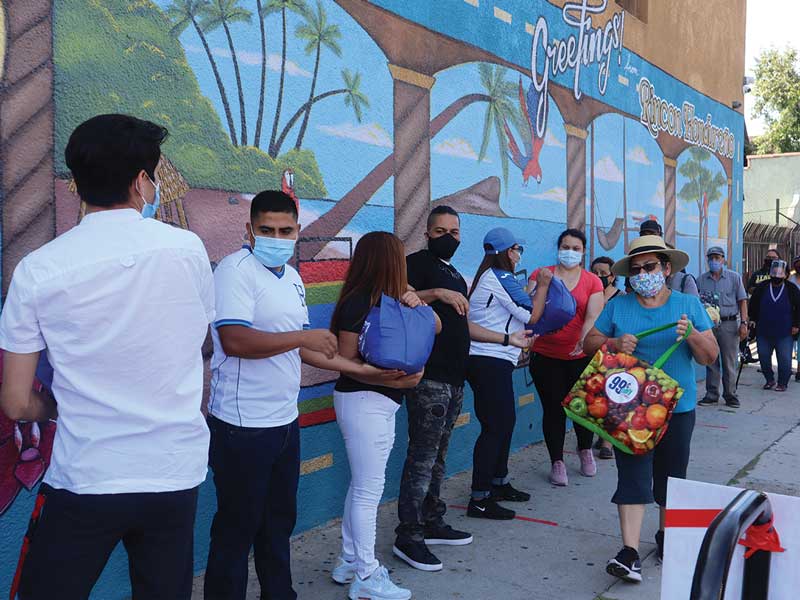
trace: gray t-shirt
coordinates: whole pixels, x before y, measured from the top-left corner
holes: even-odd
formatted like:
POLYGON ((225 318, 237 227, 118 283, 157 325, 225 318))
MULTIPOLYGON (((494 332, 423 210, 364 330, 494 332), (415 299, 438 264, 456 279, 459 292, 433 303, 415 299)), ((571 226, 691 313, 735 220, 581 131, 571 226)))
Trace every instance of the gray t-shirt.
POLYGON ((694 277, 687 273, 682 272, 678 272, 671 276, 670 289, 698 297, 699 295, 697 284, 694 277))

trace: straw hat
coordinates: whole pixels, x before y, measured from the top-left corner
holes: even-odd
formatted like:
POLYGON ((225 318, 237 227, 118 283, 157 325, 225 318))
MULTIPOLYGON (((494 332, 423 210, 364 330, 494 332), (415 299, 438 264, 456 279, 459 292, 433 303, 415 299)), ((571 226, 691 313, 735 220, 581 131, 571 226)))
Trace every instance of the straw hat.
POLYGON ((613 274, 621 276, 629 276, 630 259, 638 255, 656 253, 668 256, 672 267, 672 272, 675 273, 681 270, 687 266, 690 260, 689 256, 685 252, 667 247, 662 237, 652 235, 648 235, 637 238, 631 242, 628 254, 617 261, 613 266, 611 270, 613 274))

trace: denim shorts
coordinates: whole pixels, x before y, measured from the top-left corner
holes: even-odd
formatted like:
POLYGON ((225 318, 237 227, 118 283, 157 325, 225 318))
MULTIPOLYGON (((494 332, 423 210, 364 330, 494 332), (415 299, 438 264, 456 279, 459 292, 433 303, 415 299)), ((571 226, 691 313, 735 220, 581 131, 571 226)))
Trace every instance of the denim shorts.
POLYGON ((631 455, 614 448, 618 475, 618 485, 611 502, 617 504, 650 504, 654 501, 661 506, 666 506, 667 481, 669 477, 685 479, 689 460, 691 439, 696 417, 695 410, 675 414, 671 417, 667 433, 653 451, 645 455, 631 455))

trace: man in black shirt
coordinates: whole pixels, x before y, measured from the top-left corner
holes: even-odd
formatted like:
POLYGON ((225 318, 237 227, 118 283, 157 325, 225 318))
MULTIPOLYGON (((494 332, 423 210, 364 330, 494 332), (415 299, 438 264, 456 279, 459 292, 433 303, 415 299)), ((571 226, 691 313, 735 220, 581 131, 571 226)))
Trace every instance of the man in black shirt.
POLYGON ((770 271, 773 260, 781 260, 780 254, 774 249, 768 250, 764 259, 762 268, 752 273, 747 284, 747 293, 752 294, 758 284, 762 283, 770 279, 770 271))
MULTIPOLYGON (((467 285, 460 273, 449 263, 460 243, 460 220, 457 212, 446 206, 439 206, 431 212, 427 224, 428 248, 407 257, 408 282, 421 299, 432 306, 442 322, 442 331, 437 337, 422 379, 418 386, 406 393, 409 427, 409 445, 402 478, 398 508, 400 524, 396 529, 397 537, 393 550, 394 554, 415 568, 427 571, 440 571, 443 564, 428 550, 427 544, 464 545, 472 542, 472 534, 455 530, 444 522, 446 506, 439 496, 445 473, 445 459, 452 431, 462 407, 466 370, 471 338, 487 342, 504 343, 504 335, 478 326, 468 321, 467 285)), ((508 343, 525 349, 530 341, 524 330, 509 337, 508 343)))

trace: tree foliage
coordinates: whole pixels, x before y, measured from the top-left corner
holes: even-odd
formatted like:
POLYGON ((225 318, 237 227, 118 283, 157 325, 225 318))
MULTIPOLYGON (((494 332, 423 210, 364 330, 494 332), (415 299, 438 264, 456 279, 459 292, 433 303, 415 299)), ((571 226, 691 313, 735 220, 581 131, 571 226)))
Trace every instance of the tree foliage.
POLYGON ((791 47, 781 49, 772 48, 763 52, 756 61, 754 93, 756 100, 753 110, 753 116, 765 120, 766 130, 755 143, 758 154, 794 152, 800 151, 800 67, 797 50, 791 47))

